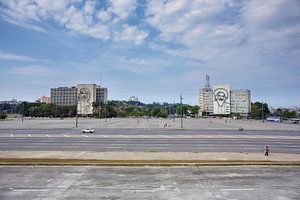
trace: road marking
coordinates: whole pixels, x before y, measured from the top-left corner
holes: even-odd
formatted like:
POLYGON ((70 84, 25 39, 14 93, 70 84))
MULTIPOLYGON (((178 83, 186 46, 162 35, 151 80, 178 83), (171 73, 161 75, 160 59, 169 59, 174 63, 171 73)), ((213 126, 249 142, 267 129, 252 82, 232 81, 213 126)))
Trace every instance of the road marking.
POLYGON ((29 136, 27 137, 32 137, 31 134, 26 134, 29 136))
POLYGON ((46 134, 47 137, 50 137, 50 135, 46 134))
POLYGON ((13 137, 13 134, 10 134, 10 137, 13 137))
POLYGON ((45 182, 49 183, 48 182, 52 181, 52 179, 49 179, 45 182))
POLYGON ((90 136, 86 135, 82 134, 83 137, 88 137, 90 136))
POLYGON ((226 189, 219 189, 222 191, 252 191, 255 189, 251 188, 230 188, 226 189))
POLYGON ((100 135, 107 138, 109 136, 105 135, 100 135))
POLYGON ((128 138, 130 136, 122 135, 116 135, 117 137, 128 138))
POLYGON ((137 135, 138 137, 145 138, 150 138, 152 136, 144 135, 137 135))
POLYGON ((46 189, 14 189, 11 191, 18 192, 44 192, 49 190, 46 189))
POLYGON ((69 137, 69 135, 64 135, 65 137, 69 137))

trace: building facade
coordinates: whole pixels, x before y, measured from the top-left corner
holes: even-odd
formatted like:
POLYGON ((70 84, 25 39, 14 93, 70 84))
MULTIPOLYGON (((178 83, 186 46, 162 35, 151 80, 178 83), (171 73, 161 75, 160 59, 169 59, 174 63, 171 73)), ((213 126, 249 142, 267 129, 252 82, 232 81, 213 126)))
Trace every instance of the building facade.
POLYGON ((199 92, 199 114, 200 116, 205 115, 213 115, 214 113, 213 96, 213 90, 210 88, 201 88, 199 92))
POLYGON ((208 115, 220 115, 239 114, 245 117, 249 116, 251 111, 251 94, 250 90, 230 90, 230 85, 217 85, 210 88, 205 87, 199 90, 199 116, 208 115))
POLYGON ((59 106, 72 106, 77 104, 77 99, 76 101, 77 95, 77 89, 74 85, 73 87, 65 87, 51 88, 50 94, 51 98, 51 102, 59 106))
POLYGON ((231 110, 230 109, 230 103, 231 101, 230 96, 230 92, 229 85, 218 85, 213 87, 213 106, 214 114, 217 115, 229 115, 231 110))
POLYGON ((235 113, 240 114, 243 116, 248 117, 248 116, 251 111, 251 94, 250 90, 233 90, 229 93, 231 94, 231 103, 230 101, 231 107, 231 113, 235 113))
POLYGON ((51 88, 51 99, 52 103, 53 103, 60 106, 72 106, 77 105, 77 114, 84 115, 89 115, 93 113, 93 107, 92 103, 95 102, 107 102, 107 88, 104 88, 95 84, 78 84, 75 88, 75 86, 71 87, 67 87, 51 88))
POLYGON ((40 97, 37 101, 37 102, 49 104, 51 103, 51 97, 44 96, 40 97))

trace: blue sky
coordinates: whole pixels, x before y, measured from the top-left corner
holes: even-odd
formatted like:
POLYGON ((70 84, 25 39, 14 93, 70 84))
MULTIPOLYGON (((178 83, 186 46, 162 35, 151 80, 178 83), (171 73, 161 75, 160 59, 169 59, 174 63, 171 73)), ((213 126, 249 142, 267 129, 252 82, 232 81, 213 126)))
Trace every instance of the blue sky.
POLYGON ((300 0, 254 0, 250 1, 236 0, 103 0, 96 1, 69 0, 0 0, 0 100, 8 100, 12 98, 33 101, 43 95, 49 96, 50 87, 77 85, 79 83, 96 83, 108 88, 109 99, 128 100, 130 96, 137 96, 142 102, 178 102, 181 93, 185 103, 198 104, 198 90, 205 85, 205 75, 210 74, 212 85, 221 84, 230 84, 231 89, 250 89, 252 93, 252 101, 264 101, 275 107, 300 106, 300 0))

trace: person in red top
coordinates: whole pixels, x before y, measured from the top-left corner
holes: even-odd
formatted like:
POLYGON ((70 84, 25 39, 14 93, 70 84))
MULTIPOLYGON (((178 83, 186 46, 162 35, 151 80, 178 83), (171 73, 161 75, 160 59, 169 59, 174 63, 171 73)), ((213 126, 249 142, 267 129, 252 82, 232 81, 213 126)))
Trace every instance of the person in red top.
POLYGON ((264 151, 265 149, 264 154, 265 156, 269 156, 269 147, 270 146, 266 145, 264 151))

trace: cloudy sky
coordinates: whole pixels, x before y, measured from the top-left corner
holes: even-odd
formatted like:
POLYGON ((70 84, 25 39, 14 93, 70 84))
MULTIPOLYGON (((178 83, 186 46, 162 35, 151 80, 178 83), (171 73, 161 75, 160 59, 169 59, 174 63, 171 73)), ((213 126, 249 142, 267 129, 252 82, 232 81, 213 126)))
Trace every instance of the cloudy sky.
POLYGON ((128 100, 129 96, 137 96, 142 102, 178 102, 181 92, 185 103, 198 104, 198 88, 205 86, 205 75, 210 74, 212 85, 227 83, 233 89, 250 89, 252 93, 252 101, 264 101, 275 107, 284 106, 300 106, 300 0, 132 0, 100 0, 96 1, 68 0, 0 0, 0 100, 7 100, 14 97, 20 100, 34 100, 43 95, 49 96, 50 87, 71 86, 80 83, 96 83, 108 88, 110 99, 128 100))

